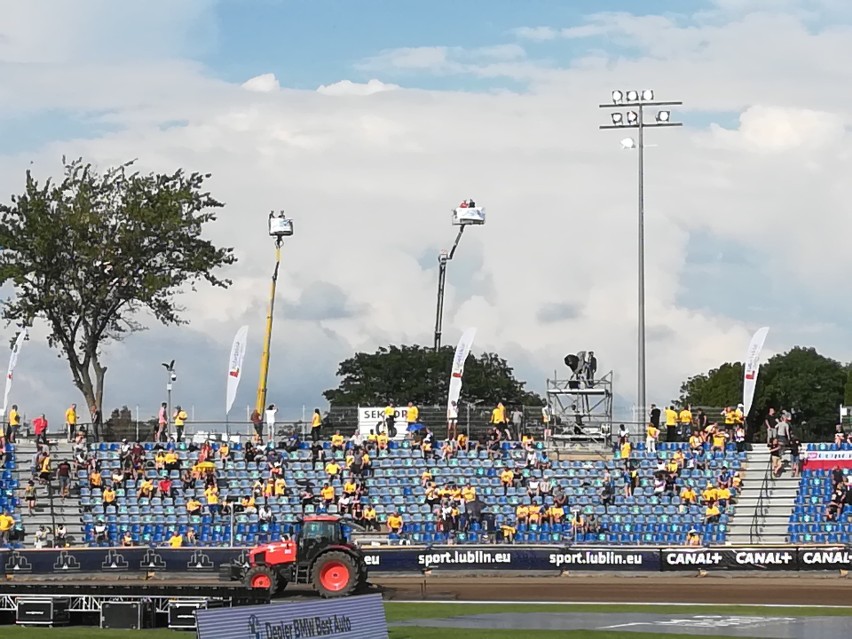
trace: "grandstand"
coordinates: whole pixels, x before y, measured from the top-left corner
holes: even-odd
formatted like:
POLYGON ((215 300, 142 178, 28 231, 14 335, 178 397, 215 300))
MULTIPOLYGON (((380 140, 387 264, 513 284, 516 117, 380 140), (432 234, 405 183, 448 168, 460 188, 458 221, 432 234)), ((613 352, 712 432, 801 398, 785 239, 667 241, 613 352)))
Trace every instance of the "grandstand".
POLYGON ((0 516, 7 514, 14 518, 14 523, 9 531, 3 531, 11 546, 17 545, 16 541, 9 539, 14 536, 13 531, 21 529, 21 519, 18 511, 19 501, 17 494, 20 485, 15 475, 17 467, 17 457, 16 444, 6 443, 4 449, 3 454, 0 458, 0 516))
MULTIPOLYGON (((453 457, 424 459, 424 453, 410 441, 391 442, 373 458, 373 472, 362 479, 365 491, 363 502, 374 505, 377 523, 386 531, 388 520, 395 512, 403 521, 402 531, 388 534, 389 543, 441 544, 512 541, 516 543, 683 544, 688 530, 697 529, 704 544, 724 544, 735 506, 730 503, 716 522, 705 524, 705 508, 699 504, 681 504, 681 487, 689 483, 700 496, 708 483, 715 485, 722 466, 737 471, 746 457, 729 444, 726 451, 705 452, 705 469, 684 467, 678 474, 677 484, 667 492, 654 487, 654 471, 680 451, 689 457, 687 444, 658 443, 657 453, 649 453, 639 443, 629 456, 639 481, 633 495, 625 495, 624 461, 619 452, 596 460, 549 459, 544 444, 535 441, 525 450, 520 442, 503 442, 498 452, 458 450, 453 457), (448 504, 453 526, 435 514, 441 503, 426 504, 426 471, 445 496, 473 491, 483 504, 484 515, 464 526, 464 508, 457 503, 448 504), (607 506, 602 505, 601 492, 607 471, 613 479, 613 498, 607 506), (539 496, 530 496, 530 486, 549 478, 554 490, 539 496), (567 503, 555 517, 552 509, 556 485, 564 491, 567 503), (535 500, 544 515, 518 521, 518 511, 528 513, 535 500), (575 526, 570 522, 578 511, 585 521, 596 520, 595 526, 575 526), (501 476, 508 467, 514 472, 513 484, 504 488, 501 476), (531 456, 546 463, 529 464, 531 456)), ((310 444, 302 442, 293 452, 275 451, 282 461, 280 489, 267 498, 272 518, 264 523, 253 509, 230 516, 214 516, 210 511, 203 481, 188 489, 182 485, 187 470, 198 466, 200 451, 197 446, 168 444, 180 461, 180 469, 156 468, 159 450, 150 442, 142 444, 144 476, 129 480, 115 491, 115 506, 104 506, 104 492, 114 472, 121 468, 121 443, 90 444, 90 453, 99 463, 102 486, 92 487, 87 470, 78 470, 79 499, 73 495, 62 504, 65 513, 79 509, 82 527, 76 540, 74 522, 68 522, 70 542, 94 545, 120 545, 126 533, 139 545, 167 544, 174 530, 185 536, 192 528, 198 545, 251 545, 296 532, 301 512, 337 512, 343 481, 334 481, 335 497, 327 502, 319 494, 328 477, 323 461, 312 462, 310 444), (171 496, 144 495, 143 481, 156 483, 169 476, 174 488, 171 496), (316 499, 302 508, 306 482, 312 484, 316 499), (201 505, 198 515, 187 512, 188 501, 195 500, 201 505)), ((272 457, 267 450, 262 461, 246 460, 244 445, 231 442, 226 460, 220 457, 222 442, 210 443, 207 465, 218 486, 218 503, 238 503, 268 482, 272 457)), ((346 456, 342 451, 332 452, 331 442, 324 442, 324 453, 346 467, 346 456)))
MULTIPOLYGON (((841 478, 848 483, 851 474, 849 468, 828 468, 810 467, 806 464, 803 470, 795 503, 789 518, 788 535, 790 543, 817 544, 849 544, 852 539, 852 509, 849 505, 848 486, 842 487, 838 495, 839 503, 844 505, 829 517, 829 506, 835 494, 837 479, 841 478), (833 477, 836 472, 840 472, 840 477, 833 477)), ((820 443, 807 445, 807 450, 825 452, 852 451, 852 443, 820 443)))

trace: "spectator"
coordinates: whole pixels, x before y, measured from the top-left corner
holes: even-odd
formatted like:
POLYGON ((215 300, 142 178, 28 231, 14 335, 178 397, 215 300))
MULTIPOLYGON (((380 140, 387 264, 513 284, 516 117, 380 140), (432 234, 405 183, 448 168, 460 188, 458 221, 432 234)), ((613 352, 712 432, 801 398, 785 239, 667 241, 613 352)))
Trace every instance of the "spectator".
POLYGON ((257 512, 258 518, 261 523, 268 523, 272 521, 272 513, 269 507, 265 501, 260 507, 257 512))
POLYGON ((104 519, 98 519, 95 524, 93 528, 94 539, 97 544, 104 544, 108 542, 107 527, 103 520, 104 519))
MULTIPOLYGON (((168 546, 175 549, 183 547, 183 537, 178 531, 174 530, 170 532, 170 536, 167 542, 168 546)), ((177 423, 176 426, 177 429, 177 423)))
POLYGON ((44 414, 42 414, 35 418, 32 423, 36 437, 35 440, 36 445, 42 444, 45 446, 50 446, 47 438, 48 422, 44 414))
POLYGON ((768 410, 768 414, 764 423, 767 433, 767 444, 771 444, 773 439, 777 438, 777 425, 779 421, 774 408, 770 407, 768 410))
POLYGON ((320 440, 322 421, 322 416, 319 408, 315 408, 312 415, 311 424, 311 437, 313 442, 319 442, 320 440))
POLYGON ((781 414, 782 415, 776 426, 776 437, 779 444, 783 447, 788 445, 790 436, 789 418, 787 412, 781 414))
POLYGON ((8 545, 10 539, 11 531, 13 530, 15 522, 13 518, 8 511, 2 511, 0 514, 0 545, 8 545))
POLYGON ((513 470, 507 466, 500 474, 500 481, 504 489, 504 494, 507 494, 509 488, 514 486, 515 475, 513 470))
POLYGON ((43 454, 39 463, 39 479, 42 484, 47 485, 50 481, 52 472, 51 467, 51 458, 48 452, 43 454))
POLYGON ((403 531, 404 526, 404 522, 402 518, 398 512, 394 511, 387 519, 387 523, 390 533, 393 534, 401 535, 403 531))
POLYGON ((363 511, 363 519, 365 528, 374 531, 378 531, 378 516, 376 510, 371 504, 367 504, 363 511))
POLYGON ((781 455, 781 446, 777 439, 778 438, 773 438, 770 443, 769 448, 771 463, 771 469, 774 476, 777 477, 781 475, 783 469, 783 465, 781 455))
POLYGON ((673 442, 677 441, 677 434, 678 414, 673 405, 670 405, 665 411, 665 420, 667 433, 666 438, 666 442, 673 442))
POLYGON ((111 508, 114 510, 116 505, 116 491, 110 486, 108 486, 103 489, 102 497, 104 509, 111 508))
POLYGON ((336 480, 340 481, 341 471, 342 469, 335 459, 331 459, 325 466, 325 471, 328 476, 328 483, 331 484, 336 480))
POLYGON ((65 418, 67 433, 67 443, 73 443, 76 433, 77 421, 76 404, 72 403, 65 413, 65 418))
POLYGON ((693 528, 688 531, 686 539, 686 545, 689 546, 696 547, 701 545, 701 539, 700 535, 696 529, 693 528))
POLYGON ((201 502, 194 497, 189 497, 186 504, 186 509, 189 516, 193 517, 201 515, 201 510, 202 506, 201 502))
POLYGON ((60 523, 54 531, 54 547, 59 548, 66 548, 70 545, 66 527, 64 523, 60 523))
POLYGON ((656 454, 656 446, 657 440, 659 436, 659 430, 652 424, 654 423, 649 423, 646 428, 646 451, 652 454, 656 454))
POLYGON ((707 505, 705 512, 705 524, 715 524, 719 522, 721 514, 719 507, 715 501, 710 501, 707 505))
POLYGON ((168 435, 168 424, 169 420, 167 402, 162 402, 159 410, 154 441, 157 442, 166 442, 168 435))
POLYGON ((186 532, 184 536, 184 544, 189 546, 193 546, 197 544, 197 537, 194 528, 188 527, 186 532))
POLYGON ((37 498, 37 489, 33 480, 29 480, 24 490, 24 497, 28 510, 28 515, 33 516, 37 498))
POLYGON ((331 444, 333 452, 344 452, 344 438, 338 429, 331 438, 331 444))
POLYGON ((457 401, 452 401, 449 405, 447 411, 447 433, 448 437, 453 439, 457 437, 458 409, 457 401))
POLYGON ((38 529, 34 532, 34 545, 35 549, 42 549, 48 546, 47 536, 48 538, 48 531, 44 525, 40 525, 38 529))
POLYGON ((690 404, 686 404, 679 412, 678 419, 681 437, 685 439, 690 435, 692 431, 693 417, 690 404))
POLYGON ((802 469, 801 450, 801 442, 795 435, 791 435, 789 443, 790 457, 790 464, 792 473, 792 477, 798 477, 800 474, 802 469))
POLYGON ((737 424, 734 434, 734 439, 736 446, 737 452, 741 453, 745 452, 745 448, 746 432, 743 424, 737 424))

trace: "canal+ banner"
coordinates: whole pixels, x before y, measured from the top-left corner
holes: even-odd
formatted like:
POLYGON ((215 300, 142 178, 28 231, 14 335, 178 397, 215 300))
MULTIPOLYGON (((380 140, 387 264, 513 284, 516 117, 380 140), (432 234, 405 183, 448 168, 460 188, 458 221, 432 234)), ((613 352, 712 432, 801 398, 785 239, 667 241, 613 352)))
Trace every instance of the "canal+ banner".
POLYGON ((196 613, 198 639, 305 639, 312 638, 335 639, 388 639, 388 629, 381 594, 373 594, 328 600, 312 600, 218 609, 198 609, 196 613))

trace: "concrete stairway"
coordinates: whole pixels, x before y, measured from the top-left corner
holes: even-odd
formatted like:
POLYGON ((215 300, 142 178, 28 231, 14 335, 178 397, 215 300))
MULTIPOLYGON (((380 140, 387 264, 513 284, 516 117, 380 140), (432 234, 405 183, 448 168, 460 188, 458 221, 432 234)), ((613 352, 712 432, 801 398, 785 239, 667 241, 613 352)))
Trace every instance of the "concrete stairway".
POLYGON ((729 523, 727 542, 732 545, 746 545, 751 543, 750 534, 760 495, 762 482, 766 471, 769 466, 769 454, 765 444, 754 444, 747 454, 747 459, 741 472, 743 479, 743 487, 736 505, 736 511, 729 523))
MULTIPOLYGON (((27 534, 23 544, 27 547, 32 547, 34 543, 34 533, 41 525, 49 531, 53 531, 55 525, 64 524, 67 530, 69 541, 73 543, 81 543, 84 538, 79 493, 73 480, 70 496, 64 499, 59 497, 58 479, 51 480, 51 491, 37 483, 37 496, 36 507, 33 515, 29 515, 24 503, 21 510, 23 523, 27 534)), ((19 484, 23 488, 32 477, 32 459, 36 451, 34 440, 19 440, 17 450, 18 464, 17 462, 19 484)), ((63 440, 58 441, 50 438, 50 446, 53 470, 63 460, 73 461, 72 446, 63 440)), ((49 541, 53 542, 51 534, 49 541)))
POLYGON ((770 545, 787 543, 789 517, 793 509, 800 479, 791 477, 789 465, 785 460, 783 474, 777 478, 770 476, 765 486, 763 482, 771 462, 767 444, 753 444, 747 456, 748 473, 744 479, 745 487, 742 492, 737 507, 736 513, 729 526, 728 542, 734 545, 754 543, 770 545), (760 500, 761 492, 765 488, 764 499, 760 500), (755 523, 754 537, 750 536, 755 523), (760 501, 760 512, 756 511, 760 501))

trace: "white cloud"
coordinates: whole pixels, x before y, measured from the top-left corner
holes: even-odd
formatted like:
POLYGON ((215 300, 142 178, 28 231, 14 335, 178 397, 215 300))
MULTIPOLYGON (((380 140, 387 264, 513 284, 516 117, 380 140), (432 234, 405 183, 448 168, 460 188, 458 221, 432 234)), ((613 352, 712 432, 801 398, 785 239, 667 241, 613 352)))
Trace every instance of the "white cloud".
MULTIPOLYGON (((595 108, 614 86, 653 86, 660 96, 684 99, 686 109, 740 114, 739 123, 709 126, 707 114, 684 112, 690 126, 681 131, 653 131, 647 154, 647 275, 650 395, 661 402, 675 396, 679 381, 726 358, 740 358, 754 328, 740 317, 738 300, 707 300, 683 278, 687 242, 696 231, 712 233, 738 250, 758 254, 765 270, 741 273, 757 293, 799 285, 834 301, 852 261, 844 242, 852 233, 852 219, 846 217, 848 154, 850 22, 819 30, 794 13, 724 14, 722 8, 710 18, 599 16, 581 25, 544 27, 524 36, 545 41, 553 30, 597 30, 640 53, 635 58, 590 49, 582 59, 559 66, 531 59, 523 49, 501 43, 469 50, 451 33, 445 45, 383 51, 360 67, 376 70, 366 84, 347 79, 312 90, 282 88, 272 74, 228 84, 185 57, 189 15, 179 14, 153 59, 134 53, 118 61, 84 42, 99 42, 100 24, 86 11, 65 46, 82 54, 66 59, 15 21, 16 48, 2 50, 11 63, 0 68, 0 115, 36 113, 51 109, 95 114, 119 129, 92 139, 54 141, 20 155, 0 155, 0 191, 17 192, 30 159, 40 174, 52 171, 60 155, 83 155, 105 165, 137 156, 143 169, 170 170, 180 166, 214 173, 210 190, 227 204, 210 237, 235 246, 241 262, 230 271, 235 287, 183 296, 191 326, 154 330, 109 348, 108 403, 155 406, 163 392, 159 361, 174 355, 182 372, 181 401, 214 418, 221 413, 224 361, 236 327, 251 324, 249 361, 256 362, 272 258, 264 217, 271 208, 284 208, 296 219, 296 235, 285 244, 270 385, 278 402, 291 414, 321 402, 319 393, 332 384, 336 361, 350 352, 390 342, 431 342, 436 286, 435 255, 454 240, 448 210, 461 198, 474 197, 489 207, 489 224, 466 233, 448 274, 444 338, 451 343, 466 325, 479 326, 477 346, 517 358, 538 390, 569 350, 593 348, 603 368, 617 369, 617 391, 630 396, 635 385, 635 154, 619 150, 619 135, 597 131, 604 115, 595 108), (482 78, 514 77, 531 85, 524 93, 472 93, 401 88, 388 83, 396 72, 407 72, 414 87, 419 73, 456 73, 482 78), (572 310, 555 321, 554 308, 572 310)), ((21 357, 21 391, 28 406, 65 404, 76 398, 63 364, 34 342, 21 357)), ((153 37, 163 31, 156 20, 138 34, 116 18, 109 37, 153 37)), ((247 374, 238 405, 251 402, 254 377, 247 374)), ((852 356, 841 342, 833 356, 852 356)))
POLYGON ((401 88, 397 85, 382 82, 377 79, 371 79, 365 83, 359 83, 348 80, 344 80, 328 85, 322 85, 318 87, 317 92, 327 95, 340 96, 352 95, 359 96, 366 96, 381 92, 394 90, 401 88))
POLYGON ((556 39, 559 35, 559 30, 550 27, 540 26, 538 27, 521 27, 513 30, 513 32, 518 38, 535 41, 547 41, 556 39))
POLYGON ((268 93, 280 90, 280 85, 274 73, 267 73, 253 77, 242 84, 242 87, 247 90, 263 93, 268 93))

